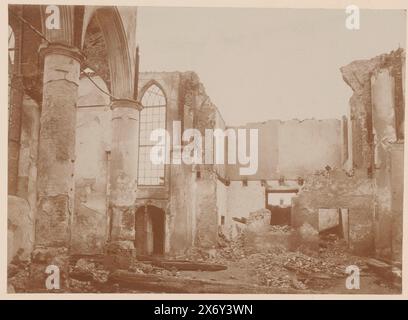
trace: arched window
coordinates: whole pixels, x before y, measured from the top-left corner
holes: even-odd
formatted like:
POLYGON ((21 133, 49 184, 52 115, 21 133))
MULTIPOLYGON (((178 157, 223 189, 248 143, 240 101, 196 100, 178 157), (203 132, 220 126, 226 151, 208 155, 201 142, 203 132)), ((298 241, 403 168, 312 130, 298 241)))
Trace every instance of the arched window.
POLYGON ((9 24, 8 39, 8 43, 9 61, 9 65, 13 65, 14 64, 15 48, 15 38, 14 33, 10 25, 9 24))
POLYGON ((153 84, 145 91, 141 101, 143 108, 140 114, 139 150, 138 185, 155 186, 164 185, 165 179, 165 169, 164 164, 157 165, 153 164, 150 158, 150 149, 158 142, 152 142, 150 139, 150 135, 153 130, 161 128, 165 130, 166 124, 166 99, 162 90, 157 85, 153 84))
POLYGON ((14 65, 15 49, 15 37, 14 32, 10 25, 9 24, 8 43, 8 95, 8 106, 9 126, 11 125, 10 120, 11 122, 11 115, 12 109, 11 102, 12 84, 11 86, 12 81, 14 65))

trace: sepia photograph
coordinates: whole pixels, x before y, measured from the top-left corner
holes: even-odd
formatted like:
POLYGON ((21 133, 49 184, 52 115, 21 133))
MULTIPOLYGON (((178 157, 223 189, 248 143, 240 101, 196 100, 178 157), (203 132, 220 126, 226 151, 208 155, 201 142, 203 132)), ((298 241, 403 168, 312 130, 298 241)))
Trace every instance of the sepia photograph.
POLYGON ((339 8, 310 7, 298 8, 247 6, 174 6, 120 5, 111 0, 102 5, 33 4, 27 0, 8 4, 8 98, 7 179, 7 283, 7 294, 59 293, 194 294, 402 295, 403 261, 404 138, 407 18, 405 9, 366 8, 353 3, 339 8))

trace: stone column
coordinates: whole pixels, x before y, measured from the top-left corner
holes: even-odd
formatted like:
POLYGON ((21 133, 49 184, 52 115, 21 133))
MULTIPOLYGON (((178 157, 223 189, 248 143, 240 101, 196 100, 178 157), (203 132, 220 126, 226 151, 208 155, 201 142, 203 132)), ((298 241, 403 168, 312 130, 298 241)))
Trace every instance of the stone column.
MULTIPOLYGON (((17 195, 18 177, 18 169, 20 145, 22 104, 24 93, 24 87, 22 69, 22 47, 23 23, 15 19, 14 16, 10 16, 9 24, 12 28, 14 32, 14 62, 12 65, 10 59, 8 64, 9 68, 8 72, 9 78, 9 115, 8 138, 8 195, 17 195)), ((14 11, 21 16, 23 13, 23 6, 12 6, 14 11)))
POLYGON ((141 106, 129 100, 124 99, 122 100, 114 100, 111 105, 112 111, 112 136, 110 178, 110 186, 111 190, 110 195, 111 233, 111 240, 107 247, 110 252, 116 253, 135 254, 135 249, 134 245, 135 237, 135 206, 137 186, 138 152, 139 126, 139 114, 141 106))
POLYGON ((17 195, 19 154, 20 146, 21 124, 21 113, 24 90, 23 84, 23 80, 21 75, 12 74, 11 77, 9 93, 9 116, 8 139, 8 194, 13 195, 17 195))
POLYGON ((76 123, 76 108, 80 69, 80 63, 83 57, 78 49, 61 44, 52 44, 42 48, 40 52, 44 59, 43 95, 40 123, 39 150, 38 155, 38 211, 36 221, 36 237, 35 242, 36 246, 63 248, 68 248, 70 240, 70 228, 73 208, 74 190, 75 137, 76 123))
POLYGON ((371 89, 373 116, 373 123, 375 150, 375 178, 376 192, 375 196, 376 200, 376 238, 375 240, 376 252, 380 257, 391 258, 392 250, 392 233, 393 217, 391 208, 392 204, 391 171, 391 145, 396 142, 395 101, 395 80, 388 68, 376 70, 371 77, 371 89))

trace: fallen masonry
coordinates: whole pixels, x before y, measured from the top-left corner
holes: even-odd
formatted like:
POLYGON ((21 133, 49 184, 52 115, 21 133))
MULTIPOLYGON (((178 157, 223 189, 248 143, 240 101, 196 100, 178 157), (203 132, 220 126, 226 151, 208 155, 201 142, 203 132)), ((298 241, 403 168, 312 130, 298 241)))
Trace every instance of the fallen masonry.
MULTIPOLYGON (((348 275, 345 268, 349 265, 358 265, 361 277, 371 279, 385 292, 397 293, 400 289, 396 280, 398 267, 374 259, 357 257, 350 254, 342 241, 333 236, 319 252, 310 255, 297 251, 291 251, 281 244, 260 251, 247 244, 249 231, 245 230, 236 239, 214 249, 215 253, 211 254, 199 248, 192 250, 182 258, 171 259, 140 257, 125 264, 108 256, 102 255, 73 255, 69 257, 69 265, 66 286, 57 292, 123 292, 216 293, 315 293, 329 290, 333 285, 343 284, 348 275)), ((16 292, 34 292, 44 290, 40 282, 38 287, 30 287, 30 265, 16 259, 9 267, 9 290, 16 292)), ((274 232, 288 234, 294 232, 286 227, 273 227, 274 232)))
POLYGON ((236 284, 225 282, 193 279, 151 275, 137 274, 124 271, 117 271, 112 274, 109 280, 113 283, 117 283, 120 287, 131 289, 140 292, 155 292, 178 293, 311 293, 308 291, 300 292, 293 289, 286 290, 283 288, 275 288, 259 286, 247 284, 236 284))

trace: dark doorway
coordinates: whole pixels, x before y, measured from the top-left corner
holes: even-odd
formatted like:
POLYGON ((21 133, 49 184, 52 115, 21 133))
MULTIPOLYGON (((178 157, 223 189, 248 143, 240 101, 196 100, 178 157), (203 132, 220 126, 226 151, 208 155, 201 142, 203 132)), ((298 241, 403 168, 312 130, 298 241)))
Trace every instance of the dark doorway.
POLYGON ((137 210, 135 218, 135 244, 138 254, 143 255, 164 255, 165 231, 165 214, 163 210, 154 206, 143 206, 137 210))
POLYGON ((149 211, 149 216, 151 219, 152 229, 153 237, 152 235, 153 241, 153 248, 152 253, 160 255, 164 254, 164 245, 165 223, 165 218, 164 211, 156 207, 150 207, 152 211, 149 211))
POLYGON ((274 225, 290 225, 291 223, 291 207, 270 206, 268 206, 268 208, 271 212, 271 224, 274 225))
POLYGON ((270 225, 291 225, 292 198, 297 194, 297 190, 287 189, 289 190, 266 190, 266 208, 271 211, 271 216, 270 225))

